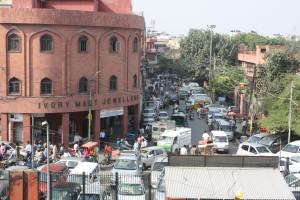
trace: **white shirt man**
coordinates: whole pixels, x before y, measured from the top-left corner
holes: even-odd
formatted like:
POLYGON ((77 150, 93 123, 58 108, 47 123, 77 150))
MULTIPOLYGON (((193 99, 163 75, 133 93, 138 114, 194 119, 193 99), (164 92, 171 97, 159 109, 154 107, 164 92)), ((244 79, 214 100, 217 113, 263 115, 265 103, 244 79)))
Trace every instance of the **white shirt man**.
POLYGON ((188 152, 187 151, 186 147, 182 147, 180 150, 180 155, 187 155, 188 152))
POLYGON ((103 140, 105 139, 106 135, 106 134, 103 130, 101 131, 100 132, 100 139, 103 140))
POLYGON ((25 147, 25 151, 29 153, 33 152, 32 151, 32 147, 30 143, 29 144, 29 141, 25 147))
POLYGON ((209 134, 207 133, 203 133, 202 138, 204 139, 202 140, 208 141, 209 137, 209 134))

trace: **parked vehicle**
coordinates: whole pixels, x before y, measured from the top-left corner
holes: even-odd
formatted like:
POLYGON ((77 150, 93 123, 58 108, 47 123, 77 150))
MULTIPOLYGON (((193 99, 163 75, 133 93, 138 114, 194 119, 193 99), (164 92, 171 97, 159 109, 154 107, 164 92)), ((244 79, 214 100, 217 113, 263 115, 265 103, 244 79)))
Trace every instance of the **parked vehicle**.
POLYGON ((280 170, 281 172, 296 173, 300 173, 300 156, 294 156, 289 159, 289 163, 287 163, 288 159, 286 158, 280 158, 280 170), (286 168, 287 167, 288 164, 288 172, 286 168))
POLYGON ((285 146, 288 142, 288 136, 287 134, 283 134, 279 133, 280 134, 271 134, 264 137, 263 139, 259 141, 259 144, 261 144, 267 147, 274 153, 276 153, 285 146))
POLYGON ((177 152, 181 149, 180 148, 186 145, 189 146, 191 145, 191 128, 178 127, 176 130, 167 130, 161 135, 160 139, 157 143, 157 146, 164 148, 167 152, 177 152))
POLYGON ((151 117, 156 118, 156 113, 154 109, 152 108, 146 108, 143 110, 143 114, 144 118, 145 116, 149 117, 147 116, 153 116, 151 117))
POLYGON ((285 157, 289 157, 289 158, 293 156, 300 156, 300 140, 296 140, 298 141, 294 141, 286 145, 282 150, 277 153, 278 156, 285 157))
MULTIPOLYGON (((66 165, 62 164, 50 163, 50 172, 52 176, 51 177, 51 183, 52 187, 56 187, 55 186, 60 184, 66 182, 69 175, 69 170, 66 165)), ((48 169, 47 165, 43 165, 40 169, 39 180, 40 181, 39 185, 39 189, 41 192, 41 196, 44 197, 45 197, 47 190, 47 175, 48 177, 47 170, 48 169)))
POLYGON ((152 165, 151 170, 151 184, 152 188, 157 188, 157 185, 159 181, 161 174, 165 166, 166 167, 168 164, 168 157, 166 156, 159 156, 155 158, 155 160, 152 165))
POLYGON ((66 165, 69 169, 70 170, 74 169, 80 162, 85 162, 85 159, 84 158, 72 157, 67 157, 69 158, 64 158, 59 160, 59 161, 56 162, 56 164, 62 164, 66 165))
POLYGON ((119 156, 116 160, 113 166, 112 173, 113 174, 112 179, 112 184, 115 184, 116 173, 118 173, 120 175, 141 175, 143 170, 142 159, 141 161, 141 156, 138 152, 131 150, 133 151, 122 151, 119 156))
POLYGON ((101 183, 99 182, 95 182, 85 186, 85 193, 83 198, 83 193, 80 193, 78 200, 84 200, 84 196, 85 198, 85 200, 107 200, 112 199, 104 192, 107 191, 109 186, 101 185, 101 183))
POLYGON ((175 130, 176 124, 175 126, 175 121, 173 120, 169 120, 165 121, 160 121, 152 123, 152 141, 156 143, 161 135, 165 130, 175 130))
POLYGON ((80 184, 76 183, 65 182, 55 185, 52 189, 52 199, 59 200, 77 200, 78 197, 81 191, 81 187, 80 184))
POLYGON ((81 184, 83 183, 83 178, 85 178, 85 183, 88 184, 95 182, 99 180, 100 168, 101 167, 97 164, 99 163, 89 162, 79 162, 77 166, 73 169, 72 169, 70 174, 68 177, 68 182, 73 182, 81 184), (82 175, 85 174, 85 177, 82 175))
POLYGON ((212 132, 211 130, 212 137, 214 148, 217 152, 226 152, 226 154, 229 150, 229 143, 227 134, 224 131, 214 130, 212 132))
POLYGON ((259 143, 261 139, 262 141, 262 139, 269 134, 265 133, 260 133, 258 134, 252 135, 247 141, 247 142, 252 143, 259 143))
POLYGON ((259 144, 255 143, 251 143, 246 142, 242 143, 239 146, 236 154, 238 155, 255 156, 274 156, 274 155, 266 146, 259 144))
POLYGON ((156 157, 164 155, 167 156, 167 155, 164 149, 160 147, 154 146, 152 147, 148 147, 141 149, 141 156, 143 168, 145 170, 149 167, 151 167, 151 165, 154 161, 156 158, 156 157))
POLYGON ((178 91, 178 95, 180 100, 186 100, 184 99, 188 98, 189 94, 189 90, 184 88, 180 88, 178 91))
POLYGON ((221 119, 216 119, 212 122, 212 126, 213 130, 217 130, 224 131, 228 137, 228 138, 231 142, 234 138, 234 133, 233 129, 232 124, 230 124, 227 120, 221 119))
POLYGON ((118 192, 117 194, 118 198, 116 199, 121 200, 128 200, 126 199, 135 200, 146 200, 146 193, 143 181, 140 177, 132 177, 134 178, 130 178, 129 180, 125 178, 118 184, 118 192))
POLYGON ((158 118, 160 121, 163 120, 168 120, 169 118, 168 112, 164 111, 160 111, 158 117, 158 118))
POLYGON ((299 189, 300 185, 300 174, 298 173, 296 174, 290 174, 285 177, 285 180, 288 185, 288 186, 293 193, 295 197, 297 200, 300 199, 300 193, 299 189))

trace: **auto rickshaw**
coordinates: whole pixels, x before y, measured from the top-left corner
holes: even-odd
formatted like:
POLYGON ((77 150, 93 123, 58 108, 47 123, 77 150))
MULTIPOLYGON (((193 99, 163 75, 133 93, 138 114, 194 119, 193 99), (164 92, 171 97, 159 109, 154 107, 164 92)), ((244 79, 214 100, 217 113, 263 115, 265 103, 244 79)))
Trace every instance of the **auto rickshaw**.
POLYGON ((98 146, 99 148, 98 142, 97 142, 90 141, 82 145, 82 148, 84 148, 83 152, 83 156, 85 157, 87 161, 92 162, 98 162, 97 158, 97 154, 96 154, 98 146))

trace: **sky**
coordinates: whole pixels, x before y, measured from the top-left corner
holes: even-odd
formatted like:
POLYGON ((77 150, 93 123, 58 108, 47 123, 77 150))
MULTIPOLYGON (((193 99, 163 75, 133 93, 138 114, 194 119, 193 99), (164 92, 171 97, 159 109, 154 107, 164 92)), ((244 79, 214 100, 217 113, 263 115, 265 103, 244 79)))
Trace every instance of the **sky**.
POLYGON ((151 21, 155 21, 155 29, 159 31, 164 31, 175 36, 188 33, 189 29, 202 29, 207 28, 207 25, 216 25, 215 31, 221 33, 230 33, 231 30, 238 30, 245 32, 255 31, 260 34, 267 35, 279 34, 286 35, 300 35, 300 0, 132 0, 133 10, 138 13, 143 12, 147 27, 150 27, 151 21))

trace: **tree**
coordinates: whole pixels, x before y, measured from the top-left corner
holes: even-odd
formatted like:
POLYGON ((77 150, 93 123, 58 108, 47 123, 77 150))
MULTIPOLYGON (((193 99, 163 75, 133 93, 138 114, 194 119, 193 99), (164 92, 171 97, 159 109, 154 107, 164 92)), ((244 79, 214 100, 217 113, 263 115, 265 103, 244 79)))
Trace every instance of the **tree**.
MULTIPOLYGON (((209 57, 210 59, 210 42, 211 32, 206 30, 191 30, 188 35, 188 36, 184 38, 181 42, 181 58, 183 63, 187 70, 193 74, 198 81, 208 80, 208 69, 210 62, 209 57)), ((222 65, 222 66, 235 64, 234 63, 237 46, 232 42, 228 36, 219 34, 214 32, 212 42, 212 56, 217 58, 216 61, 216 65, 222 65)))

